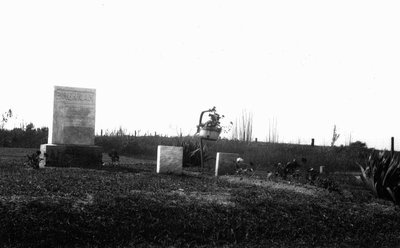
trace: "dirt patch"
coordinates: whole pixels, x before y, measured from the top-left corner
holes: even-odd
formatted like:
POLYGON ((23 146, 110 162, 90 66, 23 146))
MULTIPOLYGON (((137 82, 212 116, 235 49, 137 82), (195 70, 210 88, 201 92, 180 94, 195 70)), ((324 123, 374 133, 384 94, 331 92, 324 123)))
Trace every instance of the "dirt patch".
POLYGON ((219 178, 227 181, 231 183, 236 183, 248 185, 252 185, 267 188, 279 190, 292 191, 296 193, 304 194, 305 195, 317 197, 318 196, 322 196, 327 194, 324 190, 311 186, 302 186, 295 184, 290 184, 290 182, 286 182, 284 183, 280 182, 276 182, 268 180, 257 179, 242 177, 222 176, 219 178))
MULTIPOLYGON (((225 206, 235 206, 235 203, 231 201, 231 194, 228 192, 206 192, 190 191, 186 191, 182 189, 179 189, 166 193, 166 195, 176 195, 181 197, 185 199, 185 200, 189 202, 194 200, 200 203, 207 204, 217 204, 225 206)), ((147 196, 154 197, 156 197, 156 194, 154 192, 141 190, 132 190, 131 189, 130 194, 143 194, 147 196)))

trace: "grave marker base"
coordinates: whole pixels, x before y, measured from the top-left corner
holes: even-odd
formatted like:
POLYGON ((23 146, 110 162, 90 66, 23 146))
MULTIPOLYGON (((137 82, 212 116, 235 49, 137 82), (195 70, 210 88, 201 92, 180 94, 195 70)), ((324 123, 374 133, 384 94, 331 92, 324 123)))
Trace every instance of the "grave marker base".
POLYGON ((82 145, 66 145, 46 144, 42 144, 40 147, 41 154, 40 157, 44 159, 40 163, 39 167, 42 168, 46 166, 55 167, 73 167, 94 168, 98 168, 102 166, 102 149, 100 146, 82 145), (46 152, 47 157, 43 156, 46 152))

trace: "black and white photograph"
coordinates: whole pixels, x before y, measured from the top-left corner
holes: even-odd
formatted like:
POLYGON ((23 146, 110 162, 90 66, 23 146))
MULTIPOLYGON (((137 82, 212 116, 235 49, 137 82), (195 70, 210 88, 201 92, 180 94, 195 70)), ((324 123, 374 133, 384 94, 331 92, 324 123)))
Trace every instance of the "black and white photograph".
POLYGON ((12 1, 2 0, 0 7, 0 247, 202 247, 400 247, 400 116, 396 110, 400 103, 400 1, 249 0, 154 0, 12 1))

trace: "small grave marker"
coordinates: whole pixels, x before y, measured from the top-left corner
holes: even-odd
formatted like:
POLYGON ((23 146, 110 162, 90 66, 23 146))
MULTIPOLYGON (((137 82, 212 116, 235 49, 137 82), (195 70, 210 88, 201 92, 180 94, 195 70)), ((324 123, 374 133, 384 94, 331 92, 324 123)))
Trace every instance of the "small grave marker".
POLYGON ((164 146, 160 145, 158 146, 157 155, 157 173, 165 173, 182 174, 183 156, 183 147, 169 146, 164 146))
POLYGON ((237 169, 236 166, 236 162, 239 157, 239 154, 235 153, 224 153, 218 152, 217 154, 216 161, 215 176, 226 175, 231 174, 235 174, 237 169))

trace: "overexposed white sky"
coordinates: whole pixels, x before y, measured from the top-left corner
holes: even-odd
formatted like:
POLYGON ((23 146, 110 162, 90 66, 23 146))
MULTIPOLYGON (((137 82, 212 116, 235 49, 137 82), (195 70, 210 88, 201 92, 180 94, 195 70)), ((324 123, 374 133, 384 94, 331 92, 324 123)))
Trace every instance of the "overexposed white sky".
POLYGON ((334 123, 341 136, 336 144, 344 144, 348 139, 365 141, 369 147, 390 148, 390 137, 395 136, 396 149, 400 149, 400 117, 397 112, 400 76, 400 4, 396 1, 236 1, 232 0, 194 1, 105 1, 0 1, 0 113, 10 108, 18 115, 19 121, 32 122, 37 126, 51 126, 53 85, 93 88, 97 89, 96 130, 123 127, 129 131, 138 130, 175 135, 181 128, 184 134, 195 132, 200 112, 214 106, 229 120, 239 117, 244 108, 254 114, 254 136, 263 141, 268 134, 268 123, 273 117, 277 119, 280 142, 308 143, 314 137, 317 145, 330 144, 334 123))

